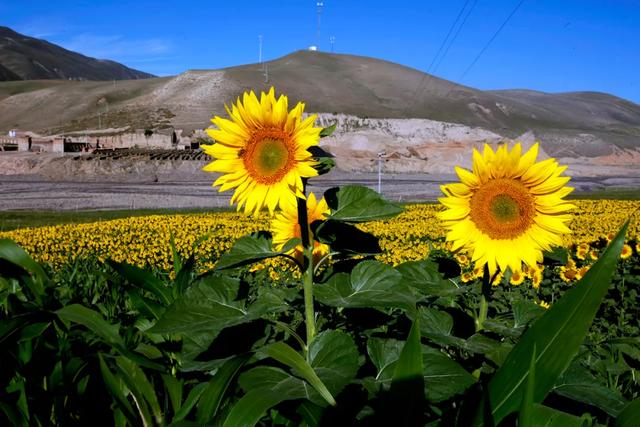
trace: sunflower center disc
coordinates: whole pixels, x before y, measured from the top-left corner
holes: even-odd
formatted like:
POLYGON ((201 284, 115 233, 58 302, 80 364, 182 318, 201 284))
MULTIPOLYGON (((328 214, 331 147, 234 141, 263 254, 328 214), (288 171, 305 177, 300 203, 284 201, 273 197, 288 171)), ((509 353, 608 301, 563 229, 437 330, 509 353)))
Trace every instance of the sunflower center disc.
POLYGON ((501 222, 507 222, 516 220, 519 216, 520 212, 520 208, 516 200, 507 195, 498 195, 491 201, 491 209, 492 213, 496 219, 501 222))
POLYGON ((255 152, 255 158, 257 169, 265 175, 270 176, 276 173, 286 165, 288 156, 288 152, 283 142, 279 140, 269 139, 264 139, 258 143, 255 152))
POLYGON ((495 239, 513 239, 519 237, 532 225, 535 212, 535 206, 534 199, 524 185, 514 179, 496 179, 483 184, 472 197, 470 201, 470 218, 482 232, 495 239))
POLYGON ((293 154, 290 150, 290 145, 286 136, 277 134, 279 132, 266 130, 258 133, 253 137, 242 156, 247 170, 256 181, 266 184, 271 184, 280 181, 289 170, 293 161, 293 154))

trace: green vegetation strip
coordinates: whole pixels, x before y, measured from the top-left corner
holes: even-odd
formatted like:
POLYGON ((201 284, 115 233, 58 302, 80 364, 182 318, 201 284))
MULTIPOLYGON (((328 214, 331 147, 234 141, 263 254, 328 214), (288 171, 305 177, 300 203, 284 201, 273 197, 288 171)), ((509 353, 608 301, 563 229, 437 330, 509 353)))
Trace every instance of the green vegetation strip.
POLYGON ((599 200, 640 200, 640 188, 615 188, 613 189, 586 191, 577 191, 568 196, 567 199, 576 199, 599 200))
POLYGON ((20 228, 95 222, 131 217, 155 215, 182 214, 187 214, 230 211, 230 209, 216 208, 199 208, 195 209, 153 209, 131 210, 89 211, 14 211, 0 212, 0 232, 4 231, 8 231, 20 228))

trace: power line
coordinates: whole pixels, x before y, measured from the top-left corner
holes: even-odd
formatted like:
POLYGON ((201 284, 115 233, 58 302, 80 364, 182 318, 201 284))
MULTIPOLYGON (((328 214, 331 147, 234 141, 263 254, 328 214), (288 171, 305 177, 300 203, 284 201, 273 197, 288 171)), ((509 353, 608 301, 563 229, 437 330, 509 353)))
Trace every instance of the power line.
POLYGON ((449 38, 454 29, 457 25, 459 20, 468 4, 470 0, 466 0, 459 12, 454 21, 450 27, 446 35, 435 54, 427 70, 422 76, 418 84, 414 93, 413 100, 403 111, 403 115, 407 113, 409 109, 413 109, 417 103, 419 97, 426 88, 422 87, 431 69, 438 57, 449 38))
POLYGON ((506 25, 509 21, 515 14, 524 2, 526 0, 520 0, 519 2, 502 24, 493 35, 480 51, 471 63, 465 70, 458 79, 458 83, 461 83, 462 80, 477 62, 489 46, 495 39, 506 25))
POLYGON ((427 69, 427 73, 429 73, 436 60, 441 52, 443 48, 446 44, 450 36, 454 29, 457 25, 459 20, 467 6, 470 0, 466 0, 458 14, 455 20, 449 29, 444 40, 442 42, 439 48, 427 69))
POLYGON ((435 72, 442 63, 447 54, 460 33, 472 11, 473 11, 477 3, 477 0, 474 1, 464 17, 461 23, 456 32, 450 41, 440 59, 433 70, 435 74, 435 72))
MULTIPOLYGON (((441 56, 435 67, 433 71, 435 73, 441 64, 451 48, 461 31, 475 7, 477 3, 477 0, 474 0, 464 17, 461 24, 458 27, 454 35, 451 39, 444 52, 441 56)), ((452 89, 453 85, 447 90, 447 92, 443 98, 447 98, 452 89)), ((428 88, 430 82, 428 82, 426 88, 428 88)))

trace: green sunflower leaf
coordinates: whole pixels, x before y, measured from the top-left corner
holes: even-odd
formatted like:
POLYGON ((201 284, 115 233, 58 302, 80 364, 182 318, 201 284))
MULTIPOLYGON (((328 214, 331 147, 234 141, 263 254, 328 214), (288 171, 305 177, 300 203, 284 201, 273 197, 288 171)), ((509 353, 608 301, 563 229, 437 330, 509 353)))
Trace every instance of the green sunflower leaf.
POLYGON ((315 417, 320 408, 328 404, 316 389, 302 379, 313 380, 318 385, 322 384, 329 396, 333 395, 337 396, 343 388, 355 378, 360 365, 358 350, 352 338, 344 331, 327 330, 317 335, 309 347, 309 363, 294 350, 283 343, 275 343, 259 351, 292 368, 292 372, 300 377, 295 376, 279 368, 267 366, 256 367, 240 375, 239 383, 246 394, 233 406, 223 426, 254 426, 262 418, 268 409, 286 400, 304 399, 315 404, 307 406, 308 411, 315 407, 314 413, 307 413, 305 418, 315 417))
POLYGON ((0 259, 3 259, 19 267, 23 270, 29 273, 32 279, 24 281, 35 300, 39 303, 44 292, 44 288, 48 283, 49 279, 42 267, 29 256, 25 250, 10 239, 0 239, 0 259))
POLYGON ((259 352, 280 362, 290 367, 300 376, 309 382, 328 403, 334 406, 336 403, 334 398, 329 390, 306 360, 302 356, 286 343, 282 342, 277 342, 260 349, 259 352))
POLYGON ((345 222, 332 220, 327 220, 323 221, 314 221, 311 226, 315 239, 330 246, 332 251, 348 254, 371 255, 381 253, 382 249, 380 247, 378 238, 357 228, 353 225, 345 222))
POLYGON ((163 305, 167 306, 173 301, 172 290, 150 272, 149 272, 136 266, 111 260, 107 260, 108 265, 112 267, 120 276, 132 284, 149 292, 161 301, 163 305))
POLYGON ((132 425, 138 425, 138 419, 132 407, 127 398, 129 392, 123 379, 119 376, 113 374, 105 362, 104 359, 100 353, 98 353, 101 374, 104 382, 107 389, 115 400, 118 407, 123 413, 131 424, 132 425))
POLYGON ((70 322, 74 322, 84 326, 93 332, 105 342, 113 346, 120 348, 126 348, 123 339, 119 334, 119 324, 112 325, 108 322, 97 312, 78 304, 72 304, 61 308, 55 312, 62 319, 70 322))
POLYGON ((427 259, 418 261, 407 261, 395 267, 402 275, 404 280, 408 285, 417 290, 426 297, 444 297, 451 296, 465 292, 466 288, 458 285, 454 282, 450 280, 444 279, 443 275, 439 270, 439 265, 432 260, 427 259))
POLYGON ((617 417, 615 421, 615 427, 631 427, 635 426, 640 418, 640 398, 636 398, 636 399, 629 403, 622 411, 617 417))
MULTIPOLYGON (((440 402, 462 392, 475 383, 475 378, 454 360, 440 351, 422 344, 421 349, 423 370, 422 375, 424 382, 424 390, 427 400, 431 402, 440 402)), ((392 339, 385 339, 372 337, 367 342, 367 352, 377 370, 375 381, 386 387, 391 381, 395 372, 396 364, 405 345, 403 341, 392 339)), ((421 321, 421 330, 424 327, 421 321)))
POLYGON ((317 300, 324 304, 337 307, 397 307, 412 311, 415 310, 415 297, 410 289, 402 280, 402 275, 390 266, 378 261, 369 260, 361 262, 352 270, 351 274, 339 273, 332 276, 326 283, 315 285, 314 290, 317 300))
POLYGON ((146 425, 152 425, 147 421, 155 420, 156 425, 163 425, 164 421, 164 417, 153 386, 141 368, 127 357, 120 356, 116 358, 116 364, 121 377, 127 386, 132 395, 135 397, 136 405, 146 425))
POLYGON ((540 404, 533 404, 529 421, 531 427, 584 427, 588 425, 584 419, 575 416, 540 404))
POLYGON ((245 236, 237 240, 231 250, 221 256, 216 265, 216 270, 228 269, 242 266, 257 262, 266 259, 281 256, 300 244, 300 239, 296 238, 290 239, 284 246, 281 251, 273 251, 272 237, 270 233, 262 231, 245 236))
POLYGON ((628 402, 625 400, 618 390, 609 388, 604 381, 600 382, 590 373, 589 369, 585 368, 579 363, 574 362, 557 381, 552 390, 555 393, 565 397, 597 407, 612 416, 617 416, 624 408, 628 402))
MULTIPOLYGON (((491 416, 497 424, 508 415, 517 410, 524 392, 529 371, 529 361, 534 347, 538 350, 535 362, 536 379, 533 394, 533 403, 540 403, 550 391, 560 376, 567 368, 577 353, 585 337, 603 299, 607 293, 621 251, 628 226, 627 221, 598 260, 587 273, 573 288, 568 290, 559 300, 526 331, 488 384, 488 396, 491 409, 491 416)), ((486 405, 480 404, 475 419, 475 425, 480 425, 484 417, 483 410, 486 405)))
POLYGON ((231 359, 224 363, 216 372, 212 379, 207 383, 207 387, 204 390, 202 396, 197 405, 196 421, 204 424, 210 422, 215 417, 229 387, 235 376, 244 365, 249 358, 245 356, 240 356, 231 359))
POLYGON ((393 408, 390 412, 393 414, 391 418, 397 417, 402 425, 418 425, 422 414, 425 401, 423 369, 423 362, 419 320, 415 320, 410 330, 409 335, 400 353, 394 370, 389 393, 389 408, 393 408))
POLYGON ((320 133, 320 137, 327 137, 332 135, 336 128, 337 124, 337 122, 335 123, 322 129, 320 133))
POLYGON ((526 385, 523 396, 518 415, 518 427, 532 427, 533 423, 532 423, 534 404, 533 394, 535 387, 535 370, 536 348, 535 343, 534 345, 529 368, 529 372, 527 378, 526 385))
MULTIPOLYGON (((149 332, 159 334, 181 334, 183 338, 183 344, 182 357, 186 360, 191 361, 199 354, 205 351, 222 330, 226 328, 251 322, 269 313, 274 313, 285 310, 289 307, 286 301, 288 290, 267 288, 259 291, 258 297, 249 305, 245 300, 237 298, 240 290, 240 281, 232 278, 217 274, 213 274, 205 277, 188 288, 182 296, 178 298, 169 306, 149 332)), ((183 359, 183 370, 187 367, 183 359)))
POLYGON ((393 217, 403 212, 403 208, 396 204, 388 201, 375 191, 366 187, 360 186, 345 186, 331 188, 324 193, 325 200, 332 211, 329 219, 355 223, 385 219, 393 217))
POLYGON ((569 254, 567 249, 563 247, 556 247, 552 249, 554 250, 543 252, 544 260, 545 265, 563 265, 568 262, 569 254))
POLYGON ((248 392, 235 403, 224 422, 223 427, 246 427, 256 425, 268 409, 283 401, 303 398, 307 397, 307 388, 303 380, 291 375, 279 368, 260 366, 243 373, 238 380, 242 388, 248 392))
POLYGON ((312 154, 314 159, 318 162, 314 167, 318 172, 319 175, 323 175, 331 171, 335 165, 334 156, 322 148, 318 146, 313 146, 308 148, 308 151, 312 154))
MULTIPOLYGON (((315 336, 309 348, 309 356, 310 364, 331 393, 336 396, 342 391, 344 387, 354 379, 360 366, 360 356, 353 338, 345 332, 336 330, 326 330, 315 336)), ((320 405, 324 403, 312 395, 311 400, 320 405)))

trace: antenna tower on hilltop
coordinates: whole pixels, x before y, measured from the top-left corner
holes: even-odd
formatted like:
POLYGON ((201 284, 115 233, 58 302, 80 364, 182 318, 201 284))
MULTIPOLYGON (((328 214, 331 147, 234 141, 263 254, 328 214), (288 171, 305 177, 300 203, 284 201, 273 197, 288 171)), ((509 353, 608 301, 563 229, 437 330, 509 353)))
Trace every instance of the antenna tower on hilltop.
POLYGON ((259 44, 259 58, 258 63, 262 64, 262 50, 263 36, 261 35, 258 36, 259 44))
POLYGON ((321 17, 323 6, 323 2, 318 0, 316 4, 317 8, 317 24, 316 41, 316 45, 318 49, 319 49, 321 33, 321 17))

